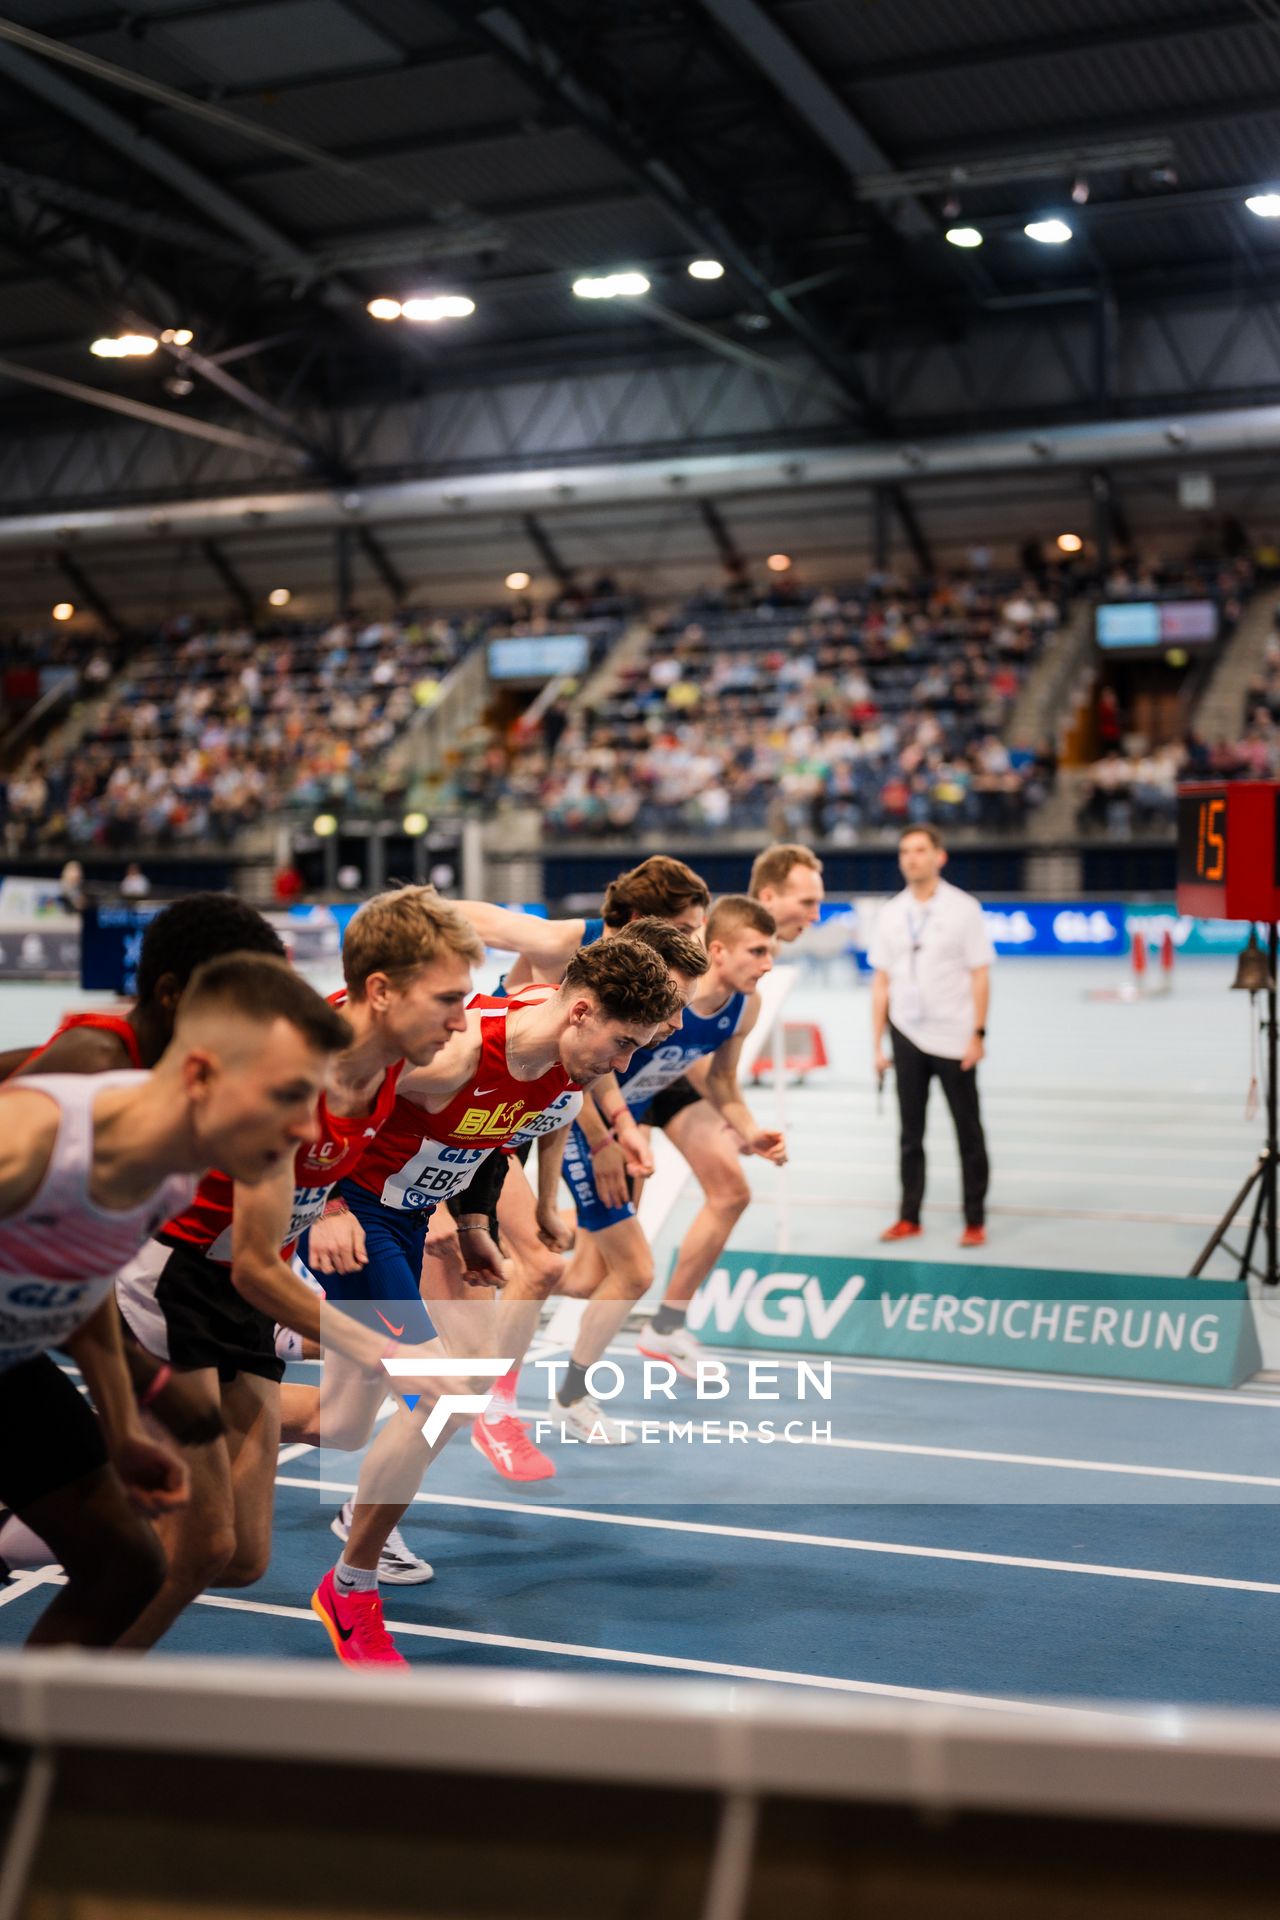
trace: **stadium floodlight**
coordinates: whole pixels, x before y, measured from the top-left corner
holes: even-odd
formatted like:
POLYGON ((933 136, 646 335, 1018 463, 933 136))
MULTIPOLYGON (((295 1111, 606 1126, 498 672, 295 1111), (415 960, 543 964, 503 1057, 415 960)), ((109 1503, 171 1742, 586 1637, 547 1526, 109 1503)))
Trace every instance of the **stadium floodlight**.
POLYGON ((505 579, 505 586, 511 591, 523 591, 531 585, 531 577, 526 571, 518 570, 508 574, 505 579))
POLYGON ((636 271, 622 271, 603 276, 586 276, 576 279, 573 283, 572 290, 576 296, 586 299, 611 299, 617 297, 639 297, 650 291, 650 282, 644 274, 636 271))
POLYGON ((283 608, 290 603, 292 596, 291 591, 284 587, 279 587, 270 591, 268 598, 269 604, 274 607, 283 608))
POLYGON ((687 270, 690 276, 696 279, 708 281, 717 280, 724 276, 725 268, 720 261, 713 259, 696 259, 689 262, 687 270))
POLYGON ((68 621, 74 616, 75 608, 73 603, 65 601, 54 604, 52 611, 53 619, 60 622, 68 621))
POLYGON ((1071 227, 1064 221, 1056 217, 1030 222, 1024 228, 1025 235, 1040 244, 1051 245, 1063 244, 1071 240, 1073 236, 1071 227))
POLYGON ((402 303, 401 311, 403 318, 413 323, 434 324, 442 320, 467 317, 475 312, 475 302, 467 296, 452 294, 412 297, 402 303))
POLYGON ((143 357, 156 352, 158 342, 154 337, 138 334, 128 334, 116 337, 103 337, 91 342, 90 352, 97 357, 105 358, 143 357))
POLYGON ((412 811, 405 814, 402 824, 405 834, 414 838, 422 836, 427 830, 429 824, 427 815, 420 811, 412 811))
POLYGON ((313 821, 313 832, 316 837, 323 839, 332 838, 338 832, 338 819, 331 813, 324 812, 316 815, 313 821))
POLYGON ((1068 554, 1078 554, 1083 550, 1084 542, 1079 534, 1072 532, 1063 532, 1058 535, 1056 543, 1061 552, 1068 554))
POLYGON ((181 347, 188 347, 193 343, 195 336, 193 330, 185 328, 168 328, 163 331, 160 336, 161 343, 181 347))
POLYGON ((393 321, 400 318, 402 310, 400 302, 391 298, 379 297, 367 302, 367 310, 371 317, 383 321, 393 321))
POLYGON ((1262 218, 1280 218, 1280 193, 1270 192, 1248 197, 1245 202, 1247 209, 1256 216, 1262 218))
POLYGON ((979 230, 971 226, 954 226, 947 229, 945 237, 950 244, 962 249, 971 249, 979 247, 983 244, 983 235, 979 230))

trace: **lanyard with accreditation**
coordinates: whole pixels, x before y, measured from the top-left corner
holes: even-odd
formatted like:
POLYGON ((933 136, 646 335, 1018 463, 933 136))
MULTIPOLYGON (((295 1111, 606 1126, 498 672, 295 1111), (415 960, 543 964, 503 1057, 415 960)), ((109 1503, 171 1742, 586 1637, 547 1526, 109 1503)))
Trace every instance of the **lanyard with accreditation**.
POLYGON ((924 1018, 923 997, 918 977, 917 962, 933 905, 932 901, 920 908, 918 920, 912 903, 906 906, 906 920, 910 949, 910 978, 899 985, 896 1012, 900 1020, 918 1023, 924 1018))

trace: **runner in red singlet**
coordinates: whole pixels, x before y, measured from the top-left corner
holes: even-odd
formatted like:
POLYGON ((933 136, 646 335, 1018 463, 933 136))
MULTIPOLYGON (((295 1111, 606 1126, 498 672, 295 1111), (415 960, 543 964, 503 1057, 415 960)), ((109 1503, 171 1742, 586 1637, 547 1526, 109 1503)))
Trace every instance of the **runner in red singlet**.
MULTIPOLYGON (((355 1167, 391 1114, 402 1065, 429 1061, 463 1025, 472 967, 482 956, 479 942, 467 923, 430 888, 406 888, 376 896, 353 917, 344 938, 345 1015, 355 1034, 354 1046, 336 1057, 327 1080, 314 1138, 268 1184, 249 1190, 215 1173, 202 1182, 194 1204, 166 1226, 121 1278, 117 1290, 123 1315, 140 1343, 197 1382, 212 1404, 220 1404, 229 1440, 191 1452, 191 1502, 169 1530, 169 1575, 160 1594, 130 1630, 127 1645, 153 1645, 189 1601, 210 1584, 245 1586, 260 1578, 269 1559, 273 1483, 280 1428, 282 1363, 274 1351, 277 1321, 311 1340, 321 1341, 321 1302, 287 1262, 298 1238, 322 1213, 335 1180, 355 1167)), ((340 1313, 325 1318, 324 1345, 337 1348, 360 1370, 376 1369, 385 1392, 380 1360, 388 1341, 340 1313)))
MULTIPOLYGON (((418 1292, 426 1223, 437 1204, 465 1188, 480 1165, 567 1091, 623 1066, 679 1008, 679 997, 664 964, 639 941, 603 941, 572 957, 561 986, 542 997, 477 1005, 468 1012, 464 1031, 427 1066, 403 1077, 393 1120, 354 1176, 342 1182, 341 1196, 361 1227, 368 1256, 366 1266, 331 1274, 324 1264, 325 1221, 310 1236, 308 1253, 331 1298, 360 1305, 393 1333, 416 1338, 432 1326, 418 1292)), ((375 1438, 364 1461, 346 1550, 311 1598, 340 1659, 353 1664, 404 1664, 384 1626, 377 1588, 379 1558, 389 1529, 400 1521, 430 1458, 458 1426, 452 1420, 431 1449, 421 1431, 422 1416, 403 1403, 375 1438)), ((325 1389, 345 1424, 339 1439, 321 1415, 324 1443, 357 1446, 366 1439, 385 1386, 350 1380, 347 1364, 334 1355, 326 1367, 325 1389)), ((463 1359, 485 1350, 485 1341, 469 1343, 461 1332, 443 1334, 433 1350, 463 1359)), ((453 1391, 488 1391, 490 1380, 450 1380, 453 1391)))

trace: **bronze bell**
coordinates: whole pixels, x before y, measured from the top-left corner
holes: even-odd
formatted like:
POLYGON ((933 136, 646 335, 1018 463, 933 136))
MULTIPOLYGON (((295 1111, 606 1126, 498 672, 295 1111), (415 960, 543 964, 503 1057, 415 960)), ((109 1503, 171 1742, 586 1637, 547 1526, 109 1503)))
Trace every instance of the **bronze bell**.
POLYGON ((1267 958, 1259 944, 1256 927, 1251 927, 1247 945, 1239 954, 1236 976, 1232 984, 1232 990, 1246 990, 1252 993, 1271 990, 1276 985, 1270 973, 1267 958))

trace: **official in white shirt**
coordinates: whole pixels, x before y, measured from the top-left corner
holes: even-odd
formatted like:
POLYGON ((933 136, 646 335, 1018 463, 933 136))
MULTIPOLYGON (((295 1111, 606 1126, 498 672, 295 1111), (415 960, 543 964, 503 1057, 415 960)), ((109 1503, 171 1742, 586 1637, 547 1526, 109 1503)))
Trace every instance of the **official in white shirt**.
POLYGON ((902 1195, 900 1217, 880 1238, 889 1242, 918 1236, 925 1183, 924 1131, 930 1082, 938 1077, 956 1127, 961 1159, 965 1226, 960 1245, 970 1247, 985 1244, 985 1203, 990 1169, 980 1114, 976 1068, 984 1055, 993 947, 977 900, 940 877, 948 856, 938 831, 929 825, 907 828, 900 838, 899 863, 907 887, 882 907, 874 925, 868 956, 874 971, 872 994, 873 1040, 876 1072, 883 1075, 891 1064, 885 1053, 886 1028, 891 1039, 901 1122, 900 1153, 902 1195))

